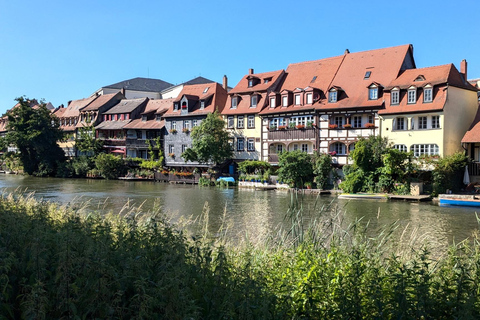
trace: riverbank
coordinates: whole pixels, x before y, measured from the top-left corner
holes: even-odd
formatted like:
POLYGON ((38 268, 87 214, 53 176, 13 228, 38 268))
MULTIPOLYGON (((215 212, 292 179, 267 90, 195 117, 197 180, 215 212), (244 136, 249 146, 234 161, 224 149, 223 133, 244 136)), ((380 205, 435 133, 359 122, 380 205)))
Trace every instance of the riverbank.
MULTIPOLYGON (((246 319, 319 319, 426 318, 433 319, 476 318, 480 317, 480 298, 476 288, 480 287, 480 249, 478 241, 469 246, 464 243, 451 247, 448 254, 433 258, 427 248, 412 250, 408 247, 400 248, 388 238, 392 228, 387 228, 376 237, 367 236, 361 224, 355 223, 345 229, 337 224, 317 223, 306 227, 296 213, 302 209, 292 205, 288 211, 291 229, 286 231, 280 241, 252 245, 247 242, 231 244, 222 237, 212 241, 204 227, 192 239, 169 224, 157 210, 141 217, 132 208, 123 218, 117 215, 83 214, 77 209, 22 197, 4 196, 0 202, 0 253, 2 261, 0 279, 2 289, 0 312, 5 318, 89 318, 246 319)), ((329 217, 333 221, 341 220, 341 212, 329 217)))

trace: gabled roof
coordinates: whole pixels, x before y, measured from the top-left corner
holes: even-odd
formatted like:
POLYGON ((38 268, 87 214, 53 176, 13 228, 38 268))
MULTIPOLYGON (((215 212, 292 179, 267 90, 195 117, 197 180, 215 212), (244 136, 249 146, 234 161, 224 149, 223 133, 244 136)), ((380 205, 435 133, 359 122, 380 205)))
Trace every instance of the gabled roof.
POLYGON ((173 84, 158 79, 144 78, 139 77, 123 81, 110 85, 103 87, 106 88, 121 89, 125 88, 127 90, 137 91, 154 92, 160 92, 165 89, 169 87, 173 86, 173 84))
POLYGON ((245 93, 265 91, 269 89, 283 73, 283 70, 276 71, 262 73, 250 74, 245 75, 233 89, 229 91, 230 94, 237 93, 245 93), (248 81, 249 77, 257 77, 261 82, 251 87, 248 87, 248 81), (266 84, 265 79, 270 79, 266 84))
POLYGON ((87 106, 80 110, 83 111, 97 111, 104 105, 110 101, 114 99, 125 99, 125 98, 121 92, 116 93, 100 95, 93 101, 87 106))
POLYGON ((174 102, 172 102, 168 110, 164 115, 164 117, 186 116, 207 114, 212 113, 217 109, 221 113, 225 105, 227 97, 227 92, 221 85, 215 82, 197 85, 185 85, 178 96, 174 101, 178 102, 185 96, 191 100, 196 101, 192 107, 190 104, 188 115, 182 115, 180 107, 177 111, 174 111, 174 102), (200 100, 205 100, 212 97, 212 100, 204 109, 200 109, 200 100), (206 87, 210 88, 205 92, 206 87))
POLYGON ((162 114, 168 110, 174 100, 173 98, 169 99, 157 99, 153 100, 153 99, 148 101, 145 109, 143 113, 141 114, 147 114, 153 112, 156 114, 162 114))
POLYGON ((474 119, 470 128, 466 133, 462 139, 461 143, 479 143, 480 141, 480 104, 478 110, 477 108, 477 113, 474 119))
POLYGON ((210 80, 200 76, 192 79, 188 81, 183 83, 183 85, 192 85, 203 84, 212 83, 215 81, 210 80))
MULTIPOLYGON (((98 97, 94 95, 87 98, 75 100, 70 101, 68 105, 68 106, 64 108, 65 110, 62 115, 62 117, 78 117, 80 113, 80 110, 84 108, 94 101, 94 100, 98 97)), ((60 111, 58 109, 55 113, 55 114, 60 111)))
POLYGON ((444 65, 415 69, 410 69, 406 70, 397 78, 390 82, 390 83, 386 89, 388 90, 398 86, 401 89, 407 89, 411 86, 422 87, 428 84, 434 85, 445 84, 474 91, 477 90, 469 83, 464 81, 462 76, 452 63, 444 65), (420 77, 419 76, 423 76, 424 81, 414 81, 420 77))
MULTIPOLYGON (((172 104, 174 99, 158 99, 156 100, 149 100, 145 109, 142 115, 151 115, 152 113, 155 115, 161 115, 165 113, 172 104)), ((164 120, 157 121, 155 116, 149 120, 143 121, 141 118, 132 120, 132 121, 123 127, 126 129, 160 129, 164 127, 164 120)))
POLYGON ((147 98, 140 98, 138 99, 125 99, 121 100, 118 104, 105 112, 103 113, 106 114, 117 114, 128 113, 132 112, 136 109, 144 104, 150 100, 147 98))

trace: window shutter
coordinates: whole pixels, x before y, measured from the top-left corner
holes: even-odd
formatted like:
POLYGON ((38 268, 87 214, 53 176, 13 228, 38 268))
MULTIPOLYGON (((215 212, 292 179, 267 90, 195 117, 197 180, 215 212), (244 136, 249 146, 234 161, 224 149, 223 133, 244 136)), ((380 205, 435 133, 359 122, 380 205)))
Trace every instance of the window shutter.
POLYGON ((414 118, 412 118, 411 121, 411 130, 414 130, 415 128, 414 122, 414 118))
POLYGON ((397 129, 396 124, 396 118, 394 118, 393 121, 393 126, 392 130, 396 130, 397 129))

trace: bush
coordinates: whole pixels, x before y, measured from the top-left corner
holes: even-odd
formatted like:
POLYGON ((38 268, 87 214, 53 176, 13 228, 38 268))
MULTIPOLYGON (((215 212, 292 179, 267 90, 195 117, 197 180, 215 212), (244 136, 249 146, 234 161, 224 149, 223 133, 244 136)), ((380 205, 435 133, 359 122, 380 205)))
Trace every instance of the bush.
POLYGON ((313 168, 311 155, 297 150, 298 151, 285 152, 281 153, 279 157, 279 167, 278 174, 279 180, 283 181, 293 186, 302 188, 304 182, 311 181, 313 180, 313 168))
POLYGON ((199 186, 210 186, 212 185, 212 181, 211 183, 210 179, 204 177, 200 177, 198 182, 199 186))
POLYGON ((98 155, 95 160, 95 164, 96 168, 105 179, 115 179, 122 175, 124 175, 126 171, 123 160, 120 156, 116 156, 112 154, 103 153, 98 155))

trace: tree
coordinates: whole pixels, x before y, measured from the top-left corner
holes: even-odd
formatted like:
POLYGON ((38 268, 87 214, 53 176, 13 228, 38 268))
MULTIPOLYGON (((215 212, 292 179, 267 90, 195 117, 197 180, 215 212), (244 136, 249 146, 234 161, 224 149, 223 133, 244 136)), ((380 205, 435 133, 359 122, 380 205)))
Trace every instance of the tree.
POLYGON ((225 130, 225 123, 221 118, 219 113, 216 111, 213 113, 207 115, 206 119, 203 120, 200 125, 194 128, 191 133, 192 143, 192 148, 188 148, 182 155, 185 161, 196 161, 203 163, 213 162, 215 164, 219 164, 232 157, 233 154, 232 149, 229 143, 229 138, 228 134, 225 130))
POLYGON ((48 110, 43 102, 36 108, 31 107, 31 100, 24 97, 16 98, 18 105, 7 113, 8 119, 6 141, 16 146, 19 152, 19 156, 26 173, 39 176, 52 175, 55 173, 58 163, 65 161, 65 156, 63 151, 57 143, 63 136, 63 132, 60 128, 59 119, 48 110))
POLYGON ((305 182, 311 182, 313 179, 313 172, 312 159, 310 155, 299 150, 296 151, 284 152, 279 155, 279 168, 278 172, 279 180, 286 182, 291 185, 298 187, 302 187, 305 182))
POLYGON ((95 165, 98 170, 103 177, 107 179, 115 179, 125 173, 126 169, 123 160, 120 156, 116 156, 112 154, 103 153, 98 155, 95 159, 95 165))
POLYGON ((331 155, 324 153, 318 154, 315 158, 314 169, 315 181, 320 189, 324 189, 326 187, 330 174, 333 170, 333 164, 331 155))
POLYGON ((95 134, 95 128, 92 126, 83 127, 79 128, 77 136, 75 142, 75 146, 77 150, 86 154, 90 156, 95 156, 103 151, 103 140, 99 139, 96 139, 95 134))

